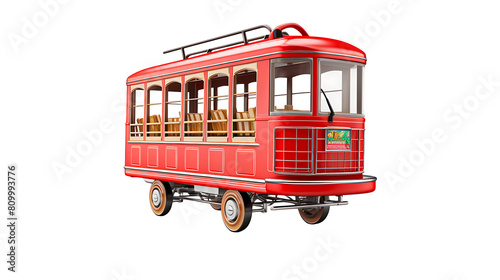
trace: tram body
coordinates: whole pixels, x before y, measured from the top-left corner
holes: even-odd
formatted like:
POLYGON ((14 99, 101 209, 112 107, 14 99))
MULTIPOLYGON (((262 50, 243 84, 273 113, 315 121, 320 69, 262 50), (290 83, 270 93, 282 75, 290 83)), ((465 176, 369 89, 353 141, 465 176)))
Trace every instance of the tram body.
POLYGON ((362 110, 363 89, 362 84, 366 56, 361 50, 347 43, 332 39, 310 36, 297 24, 286 24, 273 29, 266 38, 245 43, 247 30, 242 32, 242 44, 185 56, 187 46, 179 49, 184 54, 182 60, 145 69, 130 76, 127 80, 127 111, 125 151, 125 175, 153 181, 150 196, 151 207, 156 214, 162 215, 170 209, 172 201, 197 200, 211 204, 215 209, 222 208, 224 222, 231 231, 243 230, 248 224, 253 211, 265 212, 268 206, 284 202, 282 209, 298 209, 305 221, 313 224, 325 218, 316 219, 313 209, 328 213, 329 206, 347 204, 341 198, 346 195, 374 192, 376 178, 364 174, 365 119, 362 110), (303 36, 289 36, 281 31, 287 28, 296 28, 303 36), (302 215, 309 210, 310 221, 302 215), (329 196, 337 196, 338 200, 330 200, 329 196))

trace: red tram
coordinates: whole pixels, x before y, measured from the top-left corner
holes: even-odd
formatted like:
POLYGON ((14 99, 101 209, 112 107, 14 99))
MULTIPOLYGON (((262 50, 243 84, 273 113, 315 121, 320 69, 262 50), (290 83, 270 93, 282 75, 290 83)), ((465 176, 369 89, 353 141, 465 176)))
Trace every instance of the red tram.
POLYGON ((363 113, 363 80, 366 57, 363 51, 342 41, 311 36, 299 25, 290 22, 272 29, 266 24, 164 52, 180 51, 184 59, 138 71, 127 79, 127 108, 125 155, 125 172, 127 176, 144 178, 151 186, 149 194, 150 204, 154 213, 161 216, 169 212, 173 203, 191 200, 206 203, 221 211, 224 224, 230 231, 241 231, 248 226, 253 212, 265 212, 269 210, 297 209, 304 221, 310 224, 320 223, 326 218, 330 206, 346 205, 342 195, 374 192, 376 177, 364 175, 365 119, 363 113), (187 54, 186 49, 207 45, 219 40, 227 40, 242 36, 235 42, 187 54), (302 36, 291 36, 282 30, 295 28, 302 36), (259 36, 248 35, 261 32, 259 36))

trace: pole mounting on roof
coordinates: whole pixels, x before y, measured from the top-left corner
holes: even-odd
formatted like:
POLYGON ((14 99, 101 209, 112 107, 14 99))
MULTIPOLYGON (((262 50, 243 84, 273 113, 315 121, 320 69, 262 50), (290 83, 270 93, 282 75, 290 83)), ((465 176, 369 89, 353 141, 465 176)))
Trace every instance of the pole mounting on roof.
POLYGON ((164 54, 176 51, 181 50, 182 56, 184 60, 194 55, 211 52, 215 50, 226 48, 242 44, 247 44, 251 42, 263 39, 265 39, 270 35, 259 36, 261 37, 248 38, 246 33, 250 31, 256 30, 264 28, 270 32, 273 30, 267 25, 261 25, 235 32, 217 37, 199 42, 183 46, 173 49, 162 52, 164 54), (196 52, 191 53, 186 55, 185 49, 191 47, 218 40, 233 36, 238 34, 242 34, 242 41, 239 41, 219 46, 196 52))

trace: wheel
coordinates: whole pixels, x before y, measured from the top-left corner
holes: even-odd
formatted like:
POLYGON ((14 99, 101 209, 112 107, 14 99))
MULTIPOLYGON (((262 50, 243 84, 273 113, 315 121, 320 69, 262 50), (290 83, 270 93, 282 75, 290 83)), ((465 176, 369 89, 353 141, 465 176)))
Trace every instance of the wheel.
POLYGON ((221 205, 217 205, 211 204, 211 207, 215 210, 220 211, 221 209, 221 205))
MULTIPOLYGON (((306 208, 298 209, 300 215, 305 222, 309 224, 318 224, 324 221, 328 215, 330 207, 326 206, 327 207, 318 207, 306 208)), ((320 197, 320 203, 324 203, 324 197, 320 197)))
POLYGON ((152 183, 149 194, 150 204, 152 209, 155 214, 159 216, 163 216, 167 214, 170 210, 172 206, 173 202, 173 194, 169 184, 165 188, 165 184, 161 181, 156 180, 152 183))
POLYGON ((250 222, 252 214, 252 204, 249 196, 246 192, 242 192, 231 190, 229 190, 224 193, 221 204, 221 212, 224 224, 230 231, 237 232, 244 230, 250 222))

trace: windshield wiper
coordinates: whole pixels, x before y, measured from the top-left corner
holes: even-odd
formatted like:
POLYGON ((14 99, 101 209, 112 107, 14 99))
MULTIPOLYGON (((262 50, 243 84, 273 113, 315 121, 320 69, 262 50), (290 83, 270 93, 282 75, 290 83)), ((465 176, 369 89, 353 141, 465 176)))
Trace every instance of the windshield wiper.
POLYGON ((335 113, 327 96, 323 89, 321 89, 321 91, 323 94, 327 102, 327 104, 330 110, 330 114, 328 118, 328 122, 331 123, 333 122, 333 117, 335 114, 335 113))

